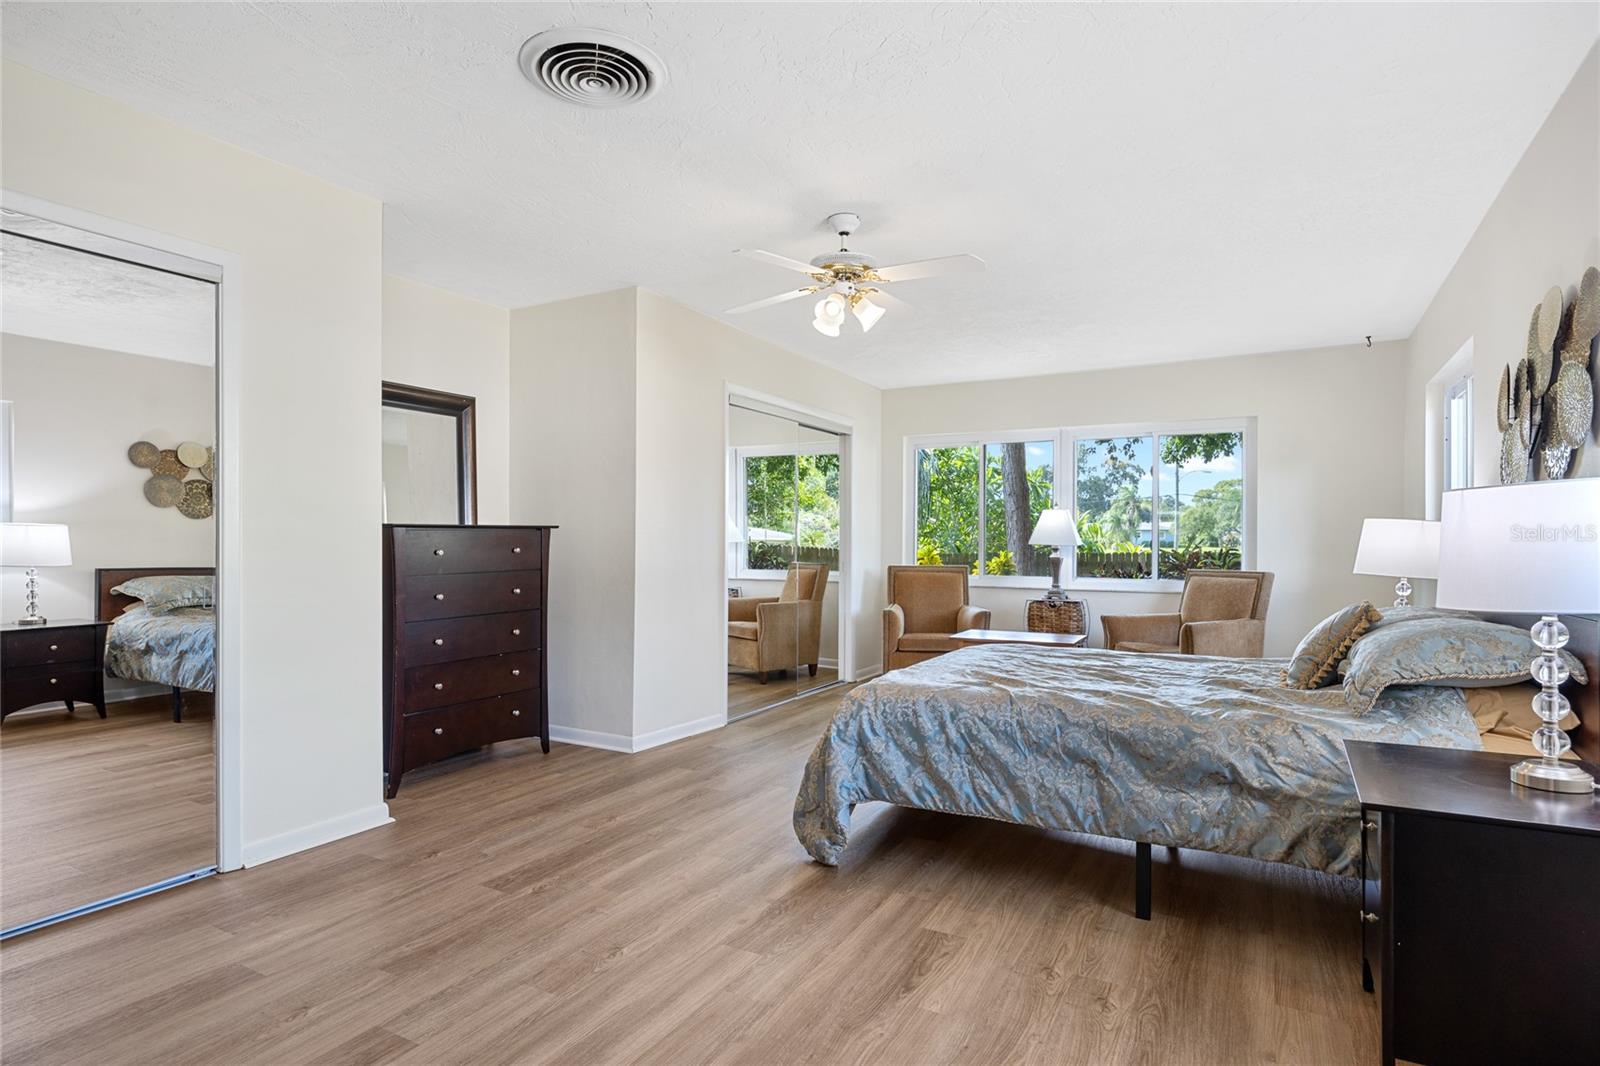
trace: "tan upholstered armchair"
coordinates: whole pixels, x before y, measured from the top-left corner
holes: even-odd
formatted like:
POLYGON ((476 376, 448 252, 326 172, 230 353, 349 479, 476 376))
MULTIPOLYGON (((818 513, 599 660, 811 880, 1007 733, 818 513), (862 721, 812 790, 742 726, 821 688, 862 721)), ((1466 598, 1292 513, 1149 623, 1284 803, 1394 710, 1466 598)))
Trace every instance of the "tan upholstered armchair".
POLYGON ((811 676, 817 675, 823 603, 830 567, 820 564, 792 564, 779 597, 738 597, 728 599, 728 654, 729 670, 755 671, 761 684, 767 683, 769 672, 796 669, 803 663, 807 665, 811 676))
POLYGON ((959 648, 950 635, 965 629, 990 627, 990 611, 968 605, 968 569, 960 566, 915 566, 897 565, 888 567, 888 606, 883 613, 883 663, 885 671, 901 668, 959 648))
POLYGON ((1106 647, 1114 650, 1257 658, 1263 654, 1265 620, 1274 576, 1271 572, 1208 570, 1189 570, 1177 614, 1102 615, 1106 647))

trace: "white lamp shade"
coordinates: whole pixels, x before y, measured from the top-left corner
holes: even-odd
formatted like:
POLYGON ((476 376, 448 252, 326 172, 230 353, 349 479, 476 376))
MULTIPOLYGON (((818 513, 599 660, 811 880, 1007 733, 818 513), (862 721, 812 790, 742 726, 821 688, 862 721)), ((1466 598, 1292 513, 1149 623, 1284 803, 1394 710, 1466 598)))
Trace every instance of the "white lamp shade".
POLYGON ((6 523, 0 529, 0 565, 22 567, 70 566, 72 562, 68 526, 62 524, 6 523))
POLYGON ((1443 495, 1437 605, 1471 610, 1543 614, 1600 612, 1600 478, 1580 478, 1450 491, 1443 495))
POLYGON ((1439 573, 1440 522, 1409 519, 1369 518, 1364 520, 1353 571, 1358 574, 1413 578, 1437 578, 1439 573))
POLYGON ((1029 540, 1030 545, 1067 547, 1076 545, 1078 541, 1075 525, 1071 511, 1053 508, 1042 511, 1029 540))

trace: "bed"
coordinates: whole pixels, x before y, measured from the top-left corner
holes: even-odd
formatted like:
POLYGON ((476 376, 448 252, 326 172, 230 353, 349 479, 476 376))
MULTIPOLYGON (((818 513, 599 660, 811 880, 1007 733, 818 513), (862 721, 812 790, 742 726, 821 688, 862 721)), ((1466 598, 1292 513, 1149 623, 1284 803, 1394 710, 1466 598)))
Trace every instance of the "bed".
POLYGON ((215 575, 215 568, 205 567, 96 569, 97 620, 109 621, 104 665, 108 676, 167 686, 171 689, 173 722, 182 722, 185 691, 215 691, 215 612, 213 608, 185 607, 161 614, 152 614, 135 598, 111 591, 133 578, 166 575, 215 575))
MULTIPOLYGON (((847 845, 852 808, 871 801, 1136 841, 1138 911, 1148 916, 1149 845, 1197 848, 1351 876, 1359 873, 1359 809, 1342 742, 1357 739, 1478 749, 1479 735, 1460 689, 1435 686, 1391 687, 1365 717, 1351 713, 1339 686, 1303 691, 1279 686, 1284 659, 1231 659, 1003 645, 969 648, 895 671, 857 688, 845 699, 807 763, 794 810, 795 833, 815 861, 834 866, 847 845)), ((1579 753, 1595 759, 1595 685, 1580 702, 1579 753)), ((1586 661, 1594 660, 1594 626, 1586 622, 1573 633, 1586 661)))

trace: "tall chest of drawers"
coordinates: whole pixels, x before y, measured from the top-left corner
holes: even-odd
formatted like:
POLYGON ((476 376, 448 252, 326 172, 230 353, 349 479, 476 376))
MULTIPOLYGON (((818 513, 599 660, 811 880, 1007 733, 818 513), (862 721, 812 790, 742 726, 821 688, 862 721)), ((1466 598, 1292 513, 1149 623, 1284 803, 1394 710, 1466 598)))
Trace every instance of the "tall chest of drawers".
POLYGON ((538 737, 544 752, 550 751, 546 684, 547 582, 551 526, 473 526, 385 525, 383 534, 385 663, 384 688, 384 750, 387 795, 393 798, 406 771, 499 741, 538 737))

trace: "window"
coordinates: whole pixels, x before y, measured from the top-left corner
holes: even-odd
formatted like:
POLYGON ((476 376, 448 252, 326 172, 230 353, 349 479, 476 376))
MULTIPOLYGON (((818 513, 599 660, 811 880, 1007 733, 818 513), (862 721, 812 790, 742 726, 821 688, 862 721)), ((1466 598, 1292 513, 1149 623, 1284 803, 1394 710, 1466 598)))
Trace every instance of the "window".
POLYGON ((915 562, 920 565, 963 565, 977 575, 995 578, 1048 576, 1050 547, 1034 547, 1027 543, 1040 512, 1053 505, 1056 490, 1055 439, 1031 440, 1024 439, 914 447, 915 492, 915 562))
POLYGON ((1444 401, 1444 490, 1472 487, 1472 383, 1469 375, 1446 389, 1444 401))
POLYGON ((840 550, 839 457, 836 451, 796 451, 793 447, 783 450, 768 447, 735 450, 736 486, 741 498, 733 513, 742 519, 738 533, 738 576, 781 575, 792 562, 828 564, 831 576, 838 574, 840 550))

